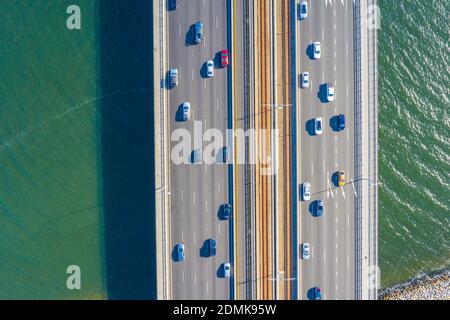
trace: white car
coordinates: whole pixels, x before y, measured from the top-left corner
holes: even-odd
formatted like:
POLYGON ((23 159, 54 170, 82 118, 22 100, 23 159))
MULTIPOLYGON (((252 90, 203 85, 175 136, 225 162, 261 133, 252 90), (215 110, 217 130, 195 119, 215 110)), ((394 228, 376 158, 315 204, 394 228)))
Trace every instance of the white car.
POLYGON ((309 86, 309 72, 304 72, 303 74, 302 72, 301 79, 301 88, 308 88, 309 86))
POLYGON ((306 182, 302 184, 302 197, 303 201, 309 201, 311 196, 311 186, 309 182, 306 182))
POLYGON ((314 42, 313 47, 313 58, 316 59, 320 59, 321 57, 321 43, 319 42, 314 42))
POLYGON ((214 75, 214 62, 212 60, 208 60, 206 63, 207 69, 207 76, 209 77, 213 77, 214 75))
POLYGON ((308 243, 304 243, 302 246, 302 259, 305 260, 309 260, 310 258, 310 244, 308 243))
POLYGON ((320 117, 314 119, 314 134, 317 135, 321 135, 323 132, 323 119, 320 117))
POLYGON ((326 84, 326 88, 327 100, 329 102, 333 102, 335 99, 335 92, 334 87, 330 84, 326 84))
POLYGON ((182 106, 182 113, 183 121, 188 121, 190 118, 190 103, 188 102, 184 102, 182 106))
POLYGON ((306 18, 307 18, 308 14, 308 5, 306 1, 302 1, 300 4, 299 11, 299 19, 302 20, 306 18))

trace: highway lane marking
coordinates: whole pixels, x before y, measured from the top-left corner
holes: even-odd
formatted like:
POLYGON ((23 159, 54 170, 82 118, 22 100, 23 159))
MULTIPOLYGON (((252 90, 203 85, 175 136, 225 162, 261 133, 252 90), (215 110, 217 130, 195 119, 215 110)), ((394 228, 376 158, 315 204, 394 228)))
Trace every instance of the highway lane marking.
POLYGON ((180 190, 180 196, 182 202, 183 200, 183 190, 180 190))
POLYGON ((184 278, 185 280, 185 275, 183 270, 182 272, 182 280, 183 284, 185 281, 184 278))
POLYGON ((324 38, 324 29, 322 26, 322 37, 321 39, 323 42, 324 38))
POLYGON ((347 260, 347 269, 351 268, 350 267, 350 258, 348 255, 347 260))
POLYGON ((346 134, 347 136, 347 141, 351 140, 350 139, 349 131, 348 129, 346 134))
POLYGON ((220 235, 221 231, 220 222, 218 225, 218 235, 220 235))
POLYGON ((335 208, 338 209, 338 203, 336 201, 335 206, 335 208))
POLYGON ((353 179, 350 180, 353 188, 354 194, 356 198, 358 197, 357 194, 354 184, 353 179))
POLYGON ((217 99, 216 104, 216 110, 219 111, 219 99, 217 99))
POLYGON ((326 263, 326 251, 324 250, 323 256, 324 264, 326 263))
POLYGON ((206 0, 203 0, 203 6, 206 7, 206 0))
POLYGON ((195 204, 195 190, 193 193, 193 204, 195 204))
POLYGON ((217 16, 215 21, 216 27, 217 30, 218 28, 218 18, 217 16))
POLYGON ((206 90, 206 80, 204 80, 204 87, 206 90))
POLYGON ((209 290, 209 284, 207 280, 206 285, 206 294, 208 294, 209 290))
POLYGON ((181 242, 185 241, 183 240, 184 238, 184 231, 181 231, 181 242))
POLYGON ((338 291, 338 285, 336 285, 336 291, 338 291))
POLYGON ((344 196, 344 200, 346 198, 344 189, 345 188, 341 187, 343 198, 344 196))
POLYGON ((191 73, 192 80, 194 80, 194 68, 192 68, 191 73))
MULTIPOLYGON (((336 29, 336 24, 334 24, 334 32, 336 29)), ((336 40, 335 38, 335 42, 336 44, 336 40)))
POLYGON ((347 83, 346 88, 346 94, 348 98, 349 95, 349 87, 347 83))
POLYGON ((336 243, 336 247, 335 245, 336 251, 338 248, 338 243, 336 243))
POLYGON ((179 26, 179 37, 181 37, 181 23, 179 26))
POLYGON ((323 84, 325 81, 325 75, 323 72, 322 79, 323 84))
POLYGON ((349 228, 350 224, 350 216, 347 212, 347 225, 349 228))
POLYGON ((337 70, 337 66, 335 64, 334 69, 335 73, 337 70))
POLYGON ((220 194, 220 186, 221 186, 219 181, 218 183, 218 189, 217 194, 220 194))
POLYGON ((194 231, 193 235, 194 241, 193 240, 194 243, 194 247, 196 244, 196 234, 194 231))
POLYGON ((197 284, 197 280, 196 273, 194 273, 194 281, 195 287, 197 284))
POLYGON ((337 42, 337 40, 338 39, 334 38, 334 44, 338 43, 337 42))
POLYGON ((336 17, 336 10, 334 8, 334 17, 336 17))
POLYGON ((314 162, 311 162, 311 175, 315 174, 314 173, 314 162))
POLYGON ((346 42, 346 55, 348 55, 348 42, 346 42))
POLYGON ((205 201, 205 213, 209 212, 208 211, 208 203, 206 199, 205 201))
POLYGON ((338 57, 337 56, 337 52, 335 50, 334 54, 334 58, 338 57))

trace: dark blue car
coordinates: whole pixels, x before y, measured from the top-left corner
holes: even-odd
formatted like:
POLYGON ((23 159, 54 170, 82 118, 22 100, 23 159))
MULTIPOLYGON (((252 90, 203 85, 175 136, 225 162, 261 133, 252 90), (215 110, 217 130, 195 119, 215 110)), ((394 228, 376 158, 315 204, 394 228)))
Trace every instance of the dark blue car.
POLYGON ((319 287, 314 287, 309 290, 308 295, 309 300, 321 300, 321 291, 319 287))
POLYGON ((221 219, 224 220, 229 220, 231 217, 232 212, 232 208, 230 204, 226 203, 221 206, 221 219))
POLYGON ((345 116, 344 114, 340 114, 338 117, 337 126, 339 131, 341 131, 345 129, 346 122, 345 120, 345 116))
POLYGON ((324 205, 322 200, 317 200, 314 205, 314 215, 315 217, 319 217, 323 215, 324 211, 324 205))
POLYGON ((181 243, 180 243, 176 245, 175 250, 175 260, 179 262, 181 262, 185 260, 184 249, 184 245, 181 243))

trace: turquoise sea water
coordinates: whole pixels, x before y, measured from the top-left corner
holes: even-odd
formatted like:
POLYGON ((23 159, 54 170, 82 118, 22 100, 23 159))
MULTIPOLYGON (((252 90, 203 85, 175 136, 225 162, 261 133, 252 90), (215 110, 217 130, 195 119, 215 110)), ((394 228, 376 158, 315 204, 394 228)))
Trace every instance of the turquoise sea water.
POLYGON ((450 79, 449 28, 448 19, 450 11, 450 2, 446 0, 421 1, 417 0, 379 0, 381 11, 381 30, 379 30, 379 45, 380 151, 380 265, 383 286, 389 286, 425 272, 450 266, 450 79))
POLYGON ((102 298, 104 294, 101 225, 101 191, 100 142, 97 132, 99 121, 98 98, 102 93, 97 78, 99 68, 97 51, 98 31, 96 24, 98 2, 87 0, 77 1, 83 8, 83 29, 79 32, 69 31, 66 27, 66 8, 70 3, 66 1, 32 0, 2 0, 0 4, 2 15, 2 26, 0 30, 0 257, 0 298, 102 298), (69 291, 66 287, 66 267, 73 264, 80 266, 83 278, 81 291, 69 291))
POLYGON ((62 0, 1 0, 2 24, 0 31, 0 293, 0 299, 102 299, 155 298, 155 274, 154 255, 155 249, 154 202, 151 195, 154 189, 152 87, 152 1, 130 0, 79 0, 75 3, 81 8, 82 30, 70 32, 66 27, 66 9, 74 1, 62 0), (68 265, 78 265, 81 270, 81 290, 68 290, 66 286, 68 265))

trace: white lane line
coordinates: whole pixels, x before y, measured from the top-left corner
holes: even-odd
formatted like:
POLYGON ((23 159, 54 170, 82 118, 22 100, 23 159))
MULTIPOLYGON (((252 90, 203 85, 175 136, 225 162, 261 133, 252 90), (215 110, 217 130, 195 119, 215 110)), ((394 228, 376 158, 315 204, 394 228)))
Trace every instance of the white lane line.
POLYGON ((220 186, 221 186, 219 181, 218 183, 217 194, 220 194, 220 186))
POLYGON ((351 182, 353 189, 355 197, 356 199, 358 197, 357 194, 354 184, 353 179, 351 179, 351 182))
POLYGON ((336 291, 338 291, 338 285, 336 285, 336 291))
POLYGON ((208 203, 206 199, 205 201, 205 213, 209 212, 208 211, 208 203))
POLYGON ((216 108, 218 112, 219 110, 219 99, 217 99, 216 104, 216 108))
POLYGON ((323 42, 324 38, 324 28, 322 28, 322 37, 321 39, 323 42))
POLYGON ((338 209, 338 203, 336 201, 335 206, 335 208, 338 209))
POLYGON ((337 227, 335 232, 336 238, 338 235, 338 229, 337 227))
POLYGON ((181 25, 179 25, 179 37, 181 37, 181 25))
POLYGON ((314 173, 314 162, 311 162, 311 175, 315 174, 314 173))
POLYGON ((344 200, 346 198, 344 189, 345 188, 341 187, 342 193, 344 200))
POLYGON ((196 287, 197 283, 197 277, 195 272, 194 274, 194 284, 196 287))
POLYGON ((335 64, 334 69, 335 73, 337 70, 337 66, 335 64))
POLYGON ((207 280, 206 285, 206 294, 208 294, 209 289, 209 285, 207 280))
POLYGON ((347 212, 347 227, 351 226, 350 225, 350 216, 347 212))
POLYGON ((206 0, 203 0, 203 6, 206 7, 206 0))
POLYGON ((326 264, 326 251, 324 250, 323 256, 324 264, 326 264))
POLYGON ((193 240, 194 243, 194 247, 196 244, 196 234, 194 231, 193 236, 194 242, 193 240))
POLYGON ((183 191, 184 190, 180 190, 180 196, 182 202, 184 197, 183 191))
POLYGON ((218 18, 217 16, 215 21, 216 27, 217 30, 218 28, 218 18))
POLYGON ((334 17, 336 17, 336 10, 334 8, 334 17))
POLYGON ((334 58, 338 57, 337 56, 337 52, 335 50, 334 54, 334 58))
POLYGON ((182 281, 184 284, 185 280, 185 275, 183 270, 182 272, 182 281))
POLYGON ((335 38, 334 40, 334 44, 336 44, 337 43, 337 39, 335 38))
POLYGON ((193 81, 194 79, 194 68, 192 68, 191 75, 193 81))
POLYGON ((310 92, 312 93, 313 92, 313 88, 311 80, 310 83, 311 81, 310 86, 310 92))
POLYGON ((193 204, 195 204, 195 190, 193 193, 193 204))
MULTIPOLYGON (((333 29, 334 27, 334 32, 336 29, 336 25, 335 23, 333 29)), ((336 44, 336 40, 335 38, 335 42, 336 44)))
POLYGON ((349 87, 347 83, 346 88, 346 94, 348 98, 349 95, 349 87))
POLYGON ((220 222, 218 225, 218 235, 220 235, 221 231, 220 222))
POLYGON ((347 260, 347 269, 351 268, 350 267, 350 258, 348 255, 347 260))
POLYGON ((184 236, 184 231, 181 231, 181 242, 183 242, 184 236))
POLYGON ((338 277, 338 270, 336 270, 335 275, 337 279, 338 277))
POLYGON ((326 82, 325 81, 325 75, 323 72, 322 79, 322 83, 326 82))
POLYGON ((207 84, 206 80, 204 80, 204 87, 206 90, 206 84, 207 84))
POLYGON ((348 55, 348 42, 346 42, 346 55, 348 55))
POLYGON ((336 250, 338 249, 338 244, 337 242, 335 246, 336 250))

